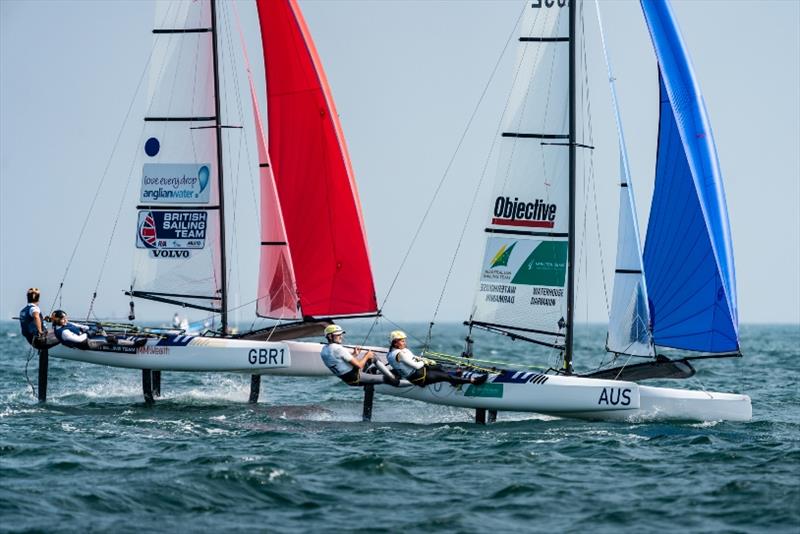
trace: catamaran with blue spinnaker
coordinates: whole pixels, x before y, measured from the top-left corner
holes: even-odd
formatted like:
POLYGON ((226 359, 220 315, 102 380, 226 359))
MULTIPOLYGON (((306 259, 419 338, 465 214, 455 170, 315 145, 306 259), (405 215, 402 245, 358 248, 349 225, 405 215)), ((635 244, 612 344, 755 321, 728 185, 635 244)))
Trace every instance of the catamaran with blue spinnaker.
MULTIPOLYGON (((610 66, 619 141, 620 193, 618 244, 607 344, 609 364, 588 373, 574 371, 575 343, 576 160, 593 150, 578 124, 579 46, 583 36, 576 23, 582 0, 526 1, 518 27, 518 62, 511 96, 499 138, 499 165, 486 228, 486 246, 468 326, 550 348, 561 364, 545 372, 484 361, 469 337, 464 356, 434 356, 452 372, 488 372, 490 378, 481 385, 377 386, 377 392, 434 403, 494 411, 523 411, 569 417, 607 419, 750 420, 752 411, 748 395, 646 386, 642 380, 688 378, 695 373, 691 360, 740 355, 733 255, 721 175, 705 107, 668 0, 642 0, 641 7, 657 59, 660 113, 654 196, 644 249, 640 243, 631 177, 610 66)), ((296 340, 300 335, 319 334, 322 326, 337 318, 374 316, 379 313, 356 184, 329 85, 296 0, 256 0, 267 80, 250 80, 259 158, 261 229, 257 314, 276 320, 274 327, 234 334, 228 329, 229 297, 224 176, 234 171, 224 166, 225 147, 241 120, 224 115, 219 80, 220 4, 234 16, 236 6, 205 0, 159 3, 151 68, 151 97, 138 150, 142 172, 137 210, 135 265, 128 296, 206 311, 218 317, 222 328, 200 334, 106 324, 114 333, 147 339, 145 346, 80 350, 59 345, 48 350, 51 356, 104 365, 142 369, 145 396, 160 371, 236 371, 253 375, 251 400, 257 399, 260 375, 332 376, 319 357, 321 344, 296 340), (265 142, 254 83, 267 83, 269 143, 265 142), (162 186, 183 177, 169 195, 162 186)))

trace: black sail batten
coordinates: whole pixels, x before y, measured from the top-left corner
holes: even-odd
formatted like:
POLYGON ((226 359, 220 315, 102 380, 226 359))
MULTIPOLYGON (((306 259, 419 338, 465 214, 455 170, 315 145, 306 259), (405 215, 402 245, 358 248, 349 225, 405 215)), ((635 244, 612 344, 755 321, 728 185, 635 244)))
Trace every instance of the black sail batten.
POLYGON ((214 28, 159 28, 151 30, 153 34, 182 34, 205 33, 212 32, 214 28))
POLYGON ((144 120, 146 122, 209 122, 218 120, 216 116, 156 116, 154 117, 145 117, 144 120))
POLYGON ((563 134, 530 133, 522 132, 502 132, 501 137, 512 138, 544 139, 570 139, 569 135, 563 134))
POLYGON ((562 42, 569 42, 570 38, 568 37, 520 37, 519 40, 521 42, 549 43, 562 42))
POLYGON ((487 233, 512 235, 529 236, 546 237, 561 238, 568 237, 567 233, 542 232, 522 230, 503 229, 487 227, 484 231, 487 233))

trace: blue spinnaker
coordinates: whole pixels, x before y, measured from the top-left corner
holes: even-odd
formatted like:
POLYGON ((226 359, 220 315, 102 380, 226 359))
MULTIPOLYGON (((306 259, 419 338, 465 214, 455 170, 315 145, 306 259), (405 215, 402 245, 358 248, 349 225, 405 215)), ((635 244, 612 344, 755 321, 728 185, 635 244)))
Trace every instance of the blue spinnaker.
POLYGON ((644 262, 655 344, 662 346, 715 353, 738 351, 738 321, 734 264, 727 209, 717 154, 704 103, 674 18, 667 0, 640 0, 658 61, 660 94, 660 116, 655 186, 644 252, 644 262))

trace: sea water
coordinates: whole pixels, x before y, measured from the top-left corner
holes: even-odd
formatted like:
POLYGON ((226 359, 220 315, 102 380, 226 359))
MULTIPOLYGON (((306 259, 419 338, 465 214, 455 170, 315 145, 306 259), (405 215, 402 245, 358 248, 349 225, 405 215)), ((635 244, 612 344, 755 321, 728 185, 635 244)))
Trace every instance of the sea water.
MULTIPOLYGON (((798 401, 800 326, 742 326, 741 337, 745 358, 699 362, 696 378, 661 384, 750 394, 754 406, 751 423, 586 422, 520 413, 500 413, 496 425, 475 425, 473 411, 376 395, 373 422, 361 423, 362 389, 346 387, 334 377, 313 379, 264 377, 260 403, 248 405, 249 377, 235 374, 163 373, 161 398, 151 407, 142 402, 140 372, 51 359, 47 404, 37 404, 24 372, 29 350, 13 322, 0 322, 0 531, 52 531, 179 532, 192 531, 423 531, 460 532, 670 530, 745 532, 798 532, 800 528, 800 413, 798 401)), ((484 334, 476 341, 475 352, 484 358, 548 365, 554 357, 546 350, 484 334)), ((576 367, 586 369, 598 364, 605 338, 603 328, 591 325, 577 333, 576 367)), ((440 351, 459 352, 465 331, 458 325, 436 325, 429 346, 440 351)), ((348 327, 348 342, 362 343, 371 325, 363 323, 348 327)), ((412 346, 418 348, 427 336, 426 326, 411 327, 412 346)), ((379 325, 368 341, 381 344, 391 325, 379 325)), ((29 379, 36 384, 37 357, 28 366, 29 379)))

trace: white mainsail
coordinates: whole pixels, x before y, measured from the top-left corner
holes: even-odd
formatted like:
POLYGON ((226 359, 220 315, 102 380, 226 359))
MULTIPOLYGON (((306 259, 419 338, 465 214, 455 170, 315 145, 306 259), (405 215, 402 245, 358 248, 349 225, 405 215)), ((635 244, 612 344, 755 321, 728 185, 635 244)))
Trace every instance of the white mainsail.
POLYGON ((157 2, 153 54, 151 63, 149 101, 142 140, 140 192, 137 204, 136 249, 131 289, 134 294, 214 310, 220 309, 221 277, 220 229, 216 127, 214 96, 213 41, 210 4, 206 1, 186 1, 157 2))
POLYGON ((483 264, 471 320, 475 324, 511 331, 547 345, 563 346, 567 308, 567 271, 569 212, 569 10, 566 2, 540 3, 527 9, 521 23, 519 55, 512 95, 504 118, 498 166, 483 264))

